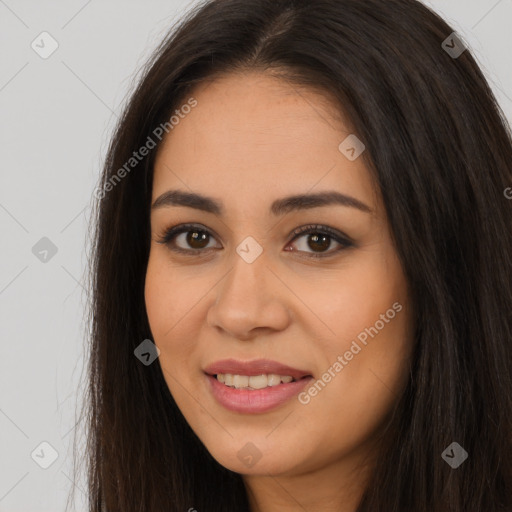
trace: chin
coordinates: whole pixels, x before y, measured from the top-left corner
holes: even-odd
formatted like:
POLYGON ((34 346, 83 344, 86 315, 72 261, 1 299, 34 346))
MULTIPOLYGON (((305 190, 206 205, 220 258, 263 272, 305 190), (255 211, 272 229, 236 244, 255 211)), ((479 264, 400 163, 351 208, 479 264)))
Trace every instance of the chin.
MULTIPOLYGON (((241 474, 250 475, 277 475, 289 472, 292 468, 296 468, 299 463, 299 460, 289 460, 283 458, 283 451, 278 449, 277 445, 264 438, 268 434, 262 434, 259 438, 258 436, 244 437, 244 441, 237 441, 231 440, 228 446, 220 447, 217 443, 213 449, 209 449, 208 445, 205 445, 211 455, 220 464, 231 471, 241 474)), ((282 444, 278 444, 282 449, 282 444)))

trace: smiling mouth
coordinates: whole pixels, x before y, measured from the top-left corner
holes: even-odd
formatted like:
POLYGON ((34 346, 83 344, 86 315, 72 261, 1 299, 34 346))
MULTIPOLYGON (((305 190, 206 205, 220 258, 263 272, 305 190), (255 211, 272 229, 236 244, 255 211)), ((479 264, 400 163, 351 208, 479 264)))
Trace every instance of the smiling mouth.
POLYGON ((274 387, 311 377, 309 374, 298 379, 288 375, 269 374, 253 375, 249 376, 245 375, 229 374, 219 374, 211 375, 227 387, 235 389, 254 390, 260 390, 270 387, 274 387))
POLYGON ((243 414, 259 414, 269 412, 285 404, 302 391, 314 377, 310 375, 295 374, 296 376, 273 374, 242 375, 238 374, 205 373, 209 386, 209 390, 220 405, 230 411, 243 414))

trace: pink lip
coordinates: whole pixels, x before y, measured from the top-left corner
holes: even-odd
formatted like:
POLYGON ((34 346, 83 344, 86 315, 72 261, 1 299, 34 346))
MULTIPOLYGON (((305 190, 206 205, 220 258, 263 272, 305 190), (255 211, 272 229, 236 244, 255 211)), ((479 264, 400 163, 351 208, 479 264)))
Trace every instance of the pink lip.
POLYGON ((308 372, 292 368, 273 361, 265 360, 257 360, 250 362, 244 362, 231 359, 217 362, 209 366, 204 370, 213 395, 222 406, 231 411, 249 414, 263 413, 273 409, 283 404, 299 393, 313 378, 308 372), (213 376, 219 373, 254 376, 264 374, 290 375, 296 380, 289 383, 284 383, 259 390, 236 389, 227 386, 219 381, 213 376))

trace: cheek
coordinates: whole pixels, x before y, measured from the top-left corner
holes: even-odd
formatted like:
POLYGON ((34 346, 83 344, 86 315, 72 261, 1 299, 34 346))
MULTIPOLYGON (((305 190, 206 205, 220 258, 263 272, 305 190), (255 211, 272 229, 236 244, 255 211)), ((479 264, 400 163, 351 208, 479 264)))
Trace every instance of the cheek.
POLYGON ((307 298, 308 306, 329 330, 324 330, 318 321, 318 325, 326 335, 323 337, 324 353, 329 354, 350 349, 350 344, 361 332, 364 339, 364 331, 378 322, 378 330, 382 331, 381 339, 390 338, 398 343, 407 324, 406 319, 411 314, 405 309, 409 301, 406 281, 399 263, 392 250, 380 247, 357 254, 357 262, 338 269, 334 272, 315 276, 315 286, 310 286, 311 280, 303 280, 303 289, 296 288, 298 294, 307 298), (383 324, 380 316, 385 315, 383 324), (395 311, 401 307, 401 312, 395 311))
POLYGON ((158 360, 165 380, 170 392, 181 411, 187 415, 191 407, 189 396, 184 390, 191 389, 192 369, 187 366, 193 358, 191 355, 195 347, 189 342, 194 338, 193 334, 186 328, 190 328, 191 306, 196 301, 189 290, 194 288, 187 285, 176 270, 170 268, 164 258, 150 254, 145 283, 145 304, 153 341, 160 351, 158 360), (183 338, 184 332, 188 332, 188 339, 183 338))
POLYGON ((381 256, 377 258, 370 258, 337 279, 336 283, 326 280, 321 287, 322 293, 317 291, 309 296, 311 308, 320 312, 320 316, 332 333, 318 341, 317 349, 320 354, 323 372, 314 385, 307 389, 303 397, 309 418, 322 418, 326 421, 337 423, 349 437, 372 432, 380 423, 396 401, 408 378, 408 362, 413 348, 411 317, 406 282, 397 261, 381 256), (353 426, 358 426, 359 434, 353 432, 353 426), (329 302, 324 301, 326 296, 330 297, 329 302))
POLYGON ((198 300, 198 292, 183 279, 175 269, 171 269, 163 257, 150 254, 145 283, 145 303, 149 323, 154 342, 160 350, 160 362, 162 367, 174 371, 186 360, 187 354, 193 348, 189 342, 183 343, 180 338, 184 325, 189 329, 191 325, 187 323, 194 305, 198 300))

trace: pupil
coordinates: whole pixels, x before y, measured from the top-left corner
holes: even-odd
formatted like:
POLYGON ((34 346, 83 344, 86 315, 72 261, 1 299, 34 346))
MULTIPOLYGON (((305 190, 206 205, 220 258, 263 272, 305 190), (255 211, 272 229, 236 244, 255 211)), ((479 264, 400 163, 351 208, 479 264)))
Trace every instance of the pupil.
POLYGON ((208 236, 206 233, 199 231, 190 231, 187 237, 187 243, 191 246, 195 248, 202 248, 207 245, 207 240, 208 236), (206 242, 205 244, 201 244, 201 242, 206 242), (198 243, 200 245, 195 245, 198 243))
POLYGON ((311 234, 308 242, 318 243, 320 242, 320 245, 313 246, 309 243, 311 249, 315 250, 319 248, 322 249, 326 249, 330 246, 329 236, 324 235, 312 234, 311 234))

